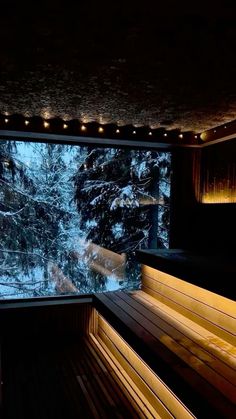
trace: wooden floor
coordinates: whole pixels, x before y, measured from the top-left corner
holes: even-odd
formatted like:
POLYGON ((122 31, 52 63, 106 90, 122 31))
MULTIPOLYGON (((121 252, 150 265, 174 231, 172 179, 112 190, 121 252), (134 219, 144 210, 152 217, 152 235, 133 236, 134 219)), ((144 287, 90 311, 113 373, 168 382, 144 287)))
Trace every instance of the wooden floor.
POLYGON ((3 377, 4 419, 19 419, 29 417, 33 419, 111 418, 136 418, 140 416, 122 391, 118 383, 109 372, 101 355, 94 348, 89 340, 82 341, 65 345, 62 341, 52 344, 45 341, 43 345, 36 341, 25 342, 23 346, 18 342, 3 349, 3 362, 4 366, 3 377))

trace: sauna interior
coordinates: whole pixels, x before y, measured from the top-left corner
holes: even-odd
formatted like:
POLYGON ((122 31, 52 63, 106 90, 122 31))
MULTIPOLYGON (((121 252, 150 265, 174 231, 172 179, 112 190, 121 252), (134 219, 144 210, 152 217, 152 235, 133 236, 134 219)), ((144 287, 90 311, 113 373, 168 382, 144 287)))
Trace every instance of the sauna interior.
POLYGON ((236 419, 236 76, 236 0, 78 0, 2 0, 0 4, 0 338, 0 419, 127 419, 131 418, 164 419, 236 419))
MULTIPOLYGON (((108 289, 85 293, 80 293, 58 267, 51 268, 52 277, 56 285, 57 294, 2 298, 0 308, 1 346, 1 414, 3 418, 70 418, 85 417, 108 418, 112 417, 177 418, 235 417, 236 386, 236 363, 235 332, 236 328, 235 277, 236 272, 235 259, 235 167, 236 137, 235 123, 230 123, 227 128, 217 127, 218 137, 213 130, 206 132, 194 144, 190 142, 183 144, 154 142, 144 146, 147 151, 167 150, 171 155, 171 193, 169 243, 168 248, 159 248, 152 236, 149 248, 137 249, 135 253, 136 262, 140 267, 140 285, 135 288, 108 289)), ((121 281, 127 256, 123 253, 118 254, 91 243, 83 256, 88 261, 89 269, 103 277, 109 274, 109 269, 121 281), (90 259, 95 252, 96 258, 90 259)), ((130 142, 123 147, 121 140, 118 145, 128 151, 133 145, 143 147, 143 142, 130 142)), ((1 130, 1 136, 11 142, 12 130, 1 130)), ((18 130, 19 138, 28 137, 29 133, 18 130)), ((30 140, 40 141, 37 133, 31 134, 30 140)), ((62 134, 57 134, 58 141, 66 141, 62 134)), ((82 257, 74 252, 73 257, 77 260, 82 257)))

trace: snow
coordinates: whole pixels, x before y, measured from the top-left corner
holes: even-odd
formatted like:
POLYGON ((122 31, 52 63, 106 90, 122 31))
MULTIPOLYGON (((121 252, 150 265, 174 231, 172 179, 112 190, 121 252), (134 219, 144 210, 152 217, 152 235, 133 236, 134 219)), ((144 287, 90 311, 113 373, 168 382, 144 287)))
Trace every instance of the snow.
POLYGON ((124 234, 124 228, 123 223, 117 223, 112 226, 112 232, 115 239, 117 239, 121 238, 124 234))
MULTIPOLYGON (((5 166, 5 173, 0 179, 0 298, 23 298, 58 294, 49 266, 56 266, 57 271, 62 273, 64 278, 81 292, 114 290, 126 287, 137 286, 138 268, 133 256, 135 249, 148 244, 150 228, 152 228, 147 207, 151 205, 157 207, 158 235, 162 240, 164 246, 168 247, 169 233, 166 221, 168 217, 170 190, 170 180, 169 176, 171 160, 170 153, 131 150, 125 154, 114 148, 98 149, 87 147, 40 143, 22 142, 16 141, 11 156, 16 165, 16 172, 13 179, 9 167, 5 166), (86 253, 95 236, 95 243, 119 255, 124 252, 129 265, 128 274, 120 281, 113 275, 107 275, 92 271, 89 265, 89 258, 86 253), (149 191, 150 176, 153 166, 158 168, 160 177, 159 184, 149 191), (132 217, 133 211, 140 211, 135 213, 138 221, 132 227, 137 237, 132 237, 126 222, 126 216, 132 217), (120 160, 117 177, 110 179, 110 163, 118 155, 120 160), (86 176, 80 187, 81 196, 75 200, 77 176, 85 173, 80 167, 86 168, 86 176), (106 231, 105 244, 97 242, 97 236, 101 230, 106 231), (126 181, 122 180, 122 170, 126 170, 126 164, 130 164, 126 181)), ((100 257, 95 249, 92 258, 99 263, 100 257)), ((6 142, 0 143, 0 153, 6 142)))

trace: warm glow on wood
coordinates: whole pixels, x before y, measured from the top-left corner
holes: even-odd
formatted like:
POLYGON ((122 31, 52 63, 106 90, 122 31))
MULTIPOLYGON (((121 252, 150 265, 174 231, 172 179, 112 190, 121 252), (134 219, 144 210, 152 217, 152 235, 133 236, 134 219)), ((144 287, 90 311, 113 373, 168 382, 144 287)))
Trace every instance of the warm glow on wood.
MULTIPOLYGON (((227 364, 230 368, 228 371, 228 377, 231 375, 230 381, 236 385, 236 376, 234 371, 232 368, 236 369, 236 347, 221 339, 198 324, 187 318, 168 306, 145 292, 139 291, 135 291, 131 294, 133 298, 146 306, 153 313, 157 315, 168 324, 171 324, 174 328, 182 333, 185 337, 189 337, 199 348, 197 354, 201 359, 205 360, 208 358, 205 353, 206 348, 214 357, 211 361, 211 365, 214 366, 223 374, 222 367, 225 371, 225 367, 227 364), (217 359, 222 360, 224 364, 220 365, 217 359)), ((185 347, 189 348, 189 343, 188 339, 183 337, 178 341, 185 347)), ((190 349, 196 352, 192 344, 190 349)))
POLYGON ((100 353, 104 358, 104 360, 108 367, 111 375, 119 385, 123 392, 129 400, 133 407, 138 411, 139 417, 144 418, 154 418, 161 419, 160 415, 155 412, 155 417, 150 411, 154 410, 142 394, 136 385, 132 381, 124 369, 119 363, 113 355, 103 343, 102 345, 102 341, 98 340, 95 336, 91 335, 90 337, 92 341, 93 345, 96 345, 100 353))
POLYGON ((101 344, 104 344, 111 352, 116 362, 118 361, 128 376, 128 380, 132 379, 137 387, 141 390, 141 395, 146 398, 145 404, 148 403, 148 406, 155 418, 159 415, 162 418, 170 418, 172 415, 178 418, 190 418, 194 416, 189 411, 171 391, 165 384, 148 366, 107 322, 99 314, 98 319, 98 334, 101 344))
POLYGON ((214 190, 207 192, 205 192, 202 196, 201 202, 205 204, 209 204, 226 203, 236 203, 236 193, 235 189, 231 188, 229 189, 225 188, 218 191, 214 191, 214 190))
POLYGON ((230 343, 236 345, 236 302, 199 287, 150 267, 143 265, 142 270, 143 275, 142 280, 143 290, 155 297, 175 310, 199 324, 230 343))

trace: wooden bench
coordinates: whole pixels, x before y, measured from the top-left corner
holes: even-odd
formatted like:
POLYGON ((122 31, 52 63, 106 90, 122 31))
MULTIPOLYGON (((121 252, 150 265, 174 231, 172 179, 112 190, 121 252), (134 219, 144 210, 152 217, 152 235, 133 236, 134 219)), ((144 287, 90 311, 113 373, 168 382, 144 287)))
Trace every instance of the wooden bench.
POLYGON ((149 367, 135 352, 108 322, 97 312, 97 328, 96 332, 90 334, 90 340, 95 352, 102 361, 108 371, 112 379, 116 381, 125 396, 129 401, 131 406, 137 413, 137 417, 154 419, 161 418, 168 419, 176 417, 182 419, 190 419, 194 417, 190 411, 184 405, 149 367))
POLYGON ((100 312, 116 329, 121 335, 185 405, 198 417, 224 417, 231 418, 236 417, 236 335, 236 303, 229 299, 225 298, 147 266, 143 266, 142 279, 142 290, 131 292, 114 292, 103 294, 95 294, 95 305, 100 312))

